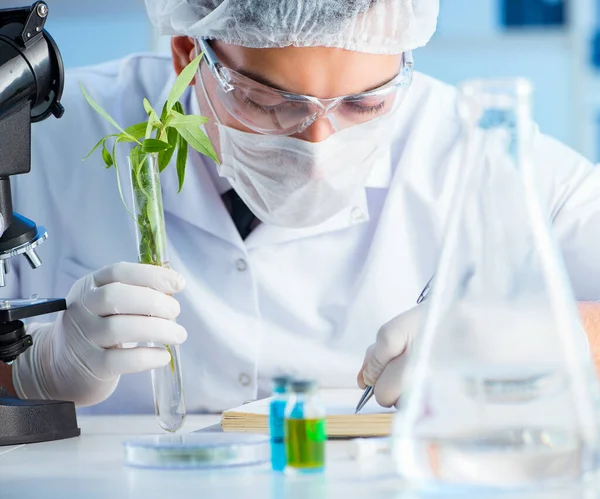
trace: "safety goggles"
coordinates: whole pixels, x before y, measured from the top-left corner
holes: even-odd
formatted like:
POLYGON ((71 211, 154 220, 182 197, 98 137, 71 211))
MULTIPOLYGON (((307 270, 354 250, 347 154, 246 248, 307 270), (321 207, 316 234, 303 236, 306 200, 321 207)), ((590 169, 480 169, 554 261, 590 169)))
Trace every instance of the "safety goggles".
POLYGON ((303 132, 316 121, 325 117, 329 120, 333 129, 337 131, 370 121, 386 114, 401 104, 412 82, 413 70, 413 61, 411 52, 405 52, 402 57, 401 70, 396 77, 379 88, 363 93, 326 99, 291 93, 275 89, 260 83, 224 66, 220 61, 206 39, 197 39, 198 50, 204 53, 203 58, 216 81, 219 100, 231 115, 244 125, 255 132, 272 135, 291 135, 303 132))

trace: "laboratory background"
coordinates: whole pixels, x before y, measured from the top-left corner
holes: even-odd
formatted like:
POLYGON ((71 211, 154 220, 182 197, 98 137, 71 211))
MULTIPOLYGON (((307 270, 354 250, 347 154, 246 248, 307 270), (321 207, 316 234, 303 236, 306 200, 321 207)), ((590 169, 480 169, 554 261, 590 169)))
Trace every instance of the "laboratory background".
MULTIPOLYGON (((525 76, 535 84, 534 115, 542 131, 569 145, 594 162, 600 162, 600 0, 441 0, 439 28, 430 44, 414 53, 416 69, 453 85, 470 77, 525 76)), ((147 18, 143 0, 104 0, 95 2, 78 0, 47 0, 52 13, 47 24, 47 29, 57 41, 67 68, 90 65, 119 58, 131 53, 153 51, 166 53, 169 49, 169 39, 158 35, 147 18)), ((0 0, 0 5, 15 6, 29 3, 16 0, 0 0)))

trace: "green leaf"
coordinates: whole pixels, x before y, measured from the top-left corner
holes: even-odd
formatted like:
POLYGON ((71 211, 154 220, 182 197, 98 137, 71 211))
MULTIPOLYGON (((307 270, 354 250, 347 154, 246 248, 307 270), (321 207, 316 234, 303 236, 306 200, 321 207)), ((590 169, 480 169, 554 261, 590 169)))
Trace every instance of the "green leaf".
POLYGON ((129 154, 129 159, 131 164, 131 168, 134 174, 134 176, 137 180, 139 178, 140 172, 146 158, 146 155, 142 151, 142 146, 137 146, 132 148, 129 154))
POLYGON ((170 148, 160 152, 158 156, 158 162, 159 172, 163 172, 164 170, 169 164, 176 149, 178 145, 179 134, 176 129, 172 128, 167 128, 167 141, 171 146, 170 148))
POLYGON ((147 153, 154 153, 164 151, 172 147, 168 142, 163 141, 155 139, 145 139, 142 144, 142 152, 147 153))
POLYGON ((87 156, 83 158, 83 161, 87 160, 100 146, 103 146, 106 140, 111 137, 117 136, 117 134, 112 134, 100 139, 100 140, 88 154, 87 156))
POLYGON ((157 209, 158 202, 153 194, 152 190, 147 191, 148 199, 145 208, 145 215, 147 218, 149 224, 149 228, 148 239, 154 242, 154 250, 156 251, 157 240, 159 236, 158 232, 160 227, 160 214, 157 209))
POLYGON ((150 139, 153 129, 158 129, 162 127, 162 123, 158 116, 158 115, 151 105, 149 101, 144 97, 143 104, 144 108, 149 117, 149 119, 146 125, 145 138, 150 139))
POLYGON ((172 120, 173 120, 174 116, 171 114, 170 114, 163 120, 163 124, 165 128, 169 127, 172 120))
POLYGON ((136 146, 131 149, 129 155, 130 166, 131 170, 137 174, 138 169, 139 159, 138 159, 140 151, 140 147, 136 146))
POLYGON ((147 122, 142 122, 131 126, 125 129, 125 133, 130 136, 135 138, 135 139, 139 140, 145 137, 146 128, 147 126, 147 122))
POLYGON ((145 138, 148 139, 151 137, 152 131, 154 127, 154 124, 152 120, 150 119, 147 123, 146 129, 145 132, 145 138))
POLYGON ((210 120, 205 117, 197 115, 185 115, 180 113, 176 111, 173 111, 172 118, 168 125, 173 126, 179 125, 190 126, 202 126, 210 120))
POLYGON ((106 166, 108 168, 112 167, 114 165, 114 161, 113 158, 109 152, 106 148, 106 143, 104 142, 102 146, 102 156, 106 166))
MULTIPOLYGON (((116 148, 117 144, 121 141, 120 137, 117 137, 113 145, 112 156, 114 160, 114 165, 116 173, 117 182, 118 190, 122 203, 129 214, 135 222, 136 218, 135 217, 127 205, 124 197, 120 180, 119 172, 117 163, 116 158, 117 158, 116 153, 116 148)), ((135 146, 138 147, 140 146, 135 146)))
POLYGON ((153 260, 152 254, 148 252, 144 252, 140 251, 139 262, 139 263, 146 264, 156 264, 153 260))
POLYGON ((187 161, 188 153, 188 144, 186 140, 180 135, 178 135, 178 150, 176 164, 177 171, 179 184, 179 188, 178 193, 182 190, 185 178, 185 173, 187 161))
POLYGON ((178 100, 174 105, 172 109, 174 111, 180 114, 185 114, 185 112, 183 108, 183 106, 178 100))
POLYGON ((163 106, 160 118, 160 121, 164 123, 168 115, 170 110, 167 106, 167 102, 165 102, 163 106))
POLYGON ((118 141, 122 142, 131 143, 136 143, 141 145, 141 143, 136 139, 132 136, 127 135, 123 134, 119 134, 118 136, 120 140, 118 141))
POLYGON ((147 98, 144 98, 143 101, 143 105, 145 110, 149 117, 150 116, 156 113, 150 103, 147 98))
POLYGON ((167 101, 167 110, 173 109, 173 107, 183 94, 195 76, 197 72, 203 53, 201 53, 185 67, 177 78, 172 88, 167 101))
POLYGON ((172 125, 177 129, 179 133, 189 144, 193 148, 197 151, 211 158, 216 162, 218 162, 218 158, 210 141, 204 132, 199 127, 180 124, 181 125, 172 125))
POLYGON ((99 114, 107 120, 110 124, 116 128, 122 133, 128 135, 116 122, 109 114, 105 111, 89 96, 81 84, 80 87, 88 104, 99 114))

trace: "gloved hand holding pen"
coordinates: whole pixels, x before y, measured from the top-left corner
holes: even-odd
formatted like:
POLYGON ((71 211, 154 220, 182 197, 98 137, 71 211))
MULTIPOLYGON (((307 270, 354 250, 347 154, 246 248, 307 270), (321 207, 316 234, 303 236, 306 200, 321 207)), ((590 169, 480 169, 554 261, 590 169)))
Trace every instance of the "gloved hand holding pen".
POLYGON ((402 391, 403 375, 410 349, 412 340, 419 331, 425 316, 426 308, 426 303, 424 302, 396 317, 383 326, 379 331, 375 342, 366 351, 364 361, 357 377, 358 384, 363 389, 368 386, 373 386, 376 400, 382 407, 389 407, 397 405, 402 391))
POLYGON ((165 349, 144 347, 120 348, 123 343, 156 343, 174 345, 183 343, 187 337, 185 329, 173 321, 181 312, 177 300, 170 295, 180 292, 185 286, 183 277, 169 268, 131 263, 119 263, 101 269, 76 281, 67 297, 67 310, 59 314, 55 323, 30 324, 26 331, 33 336, 33 346, 17 358, 12 368, 12 377, 16 394, 22 399, 53 399, 74 401, 79 406, 94 405, 108 398, 116 388, 121 375, 159 368, 169 364, 170 356, 165 349))

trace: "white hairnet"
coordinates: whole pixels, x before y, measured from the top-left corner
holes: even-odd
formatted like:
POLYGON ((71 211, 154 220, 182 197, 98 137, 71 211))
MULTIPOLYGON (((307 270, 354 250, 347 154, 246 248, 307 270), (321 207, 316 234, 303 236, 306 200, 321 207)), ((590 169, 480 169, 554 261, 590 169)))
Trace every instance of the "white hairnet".
POLYGON ((266 48, 292 46, 324 46, 377 54, 397 54, 425 45, 435 31, 439 7, 438 0, 145 0, 148 12, 152 21, 163 35, 180 35, 222 40, 227 43, 256 48, 266 48))

